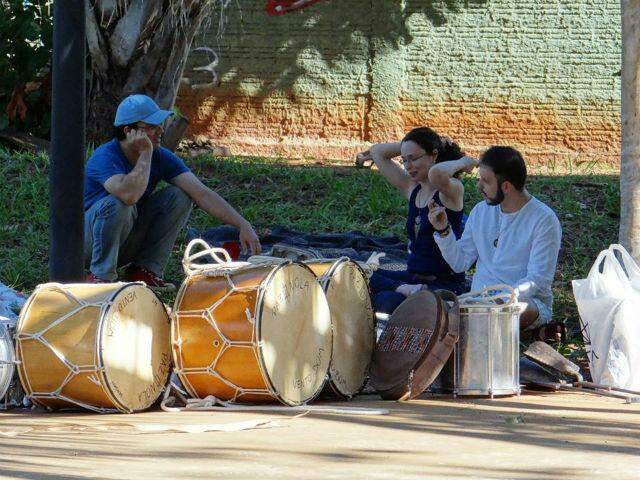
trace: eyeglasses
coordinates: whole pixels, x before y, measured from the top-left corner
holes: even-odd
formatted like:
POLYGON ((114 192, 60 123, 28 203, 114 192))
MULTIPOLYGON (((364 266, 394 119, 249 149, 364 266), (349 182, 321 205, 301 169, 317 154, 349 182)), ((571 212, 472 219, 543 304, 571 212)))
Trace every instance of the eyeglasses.
POLYGON ((416 157, 402 157, 402 164, 405 166, 412 164, 416 162, 427 155, 426 153, 416 157))
POLYGON ((144 129, 145 131, 152 132, 162 132, 163 128, 161 124, 157 125, 152 125, 141 123, 137 124, 136 123, 136 128, 140 129, 144 129))

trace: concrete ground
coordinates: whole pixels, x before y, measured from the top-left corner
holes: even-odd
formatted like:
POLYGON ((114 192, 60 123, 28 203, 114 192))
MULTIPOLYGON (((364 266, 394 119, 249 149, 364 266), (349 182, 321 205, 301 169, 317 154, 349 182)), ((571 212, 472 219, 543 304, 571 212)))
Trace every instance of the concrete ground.
POLYGON ((291 414, 264 412, 204 412, 170 413, 156 411, 133 415, 59 414, 10 412, 0 414, 0 477, 13 479, 148 478, 203 479, 207 478, 316 479, 346 478, 391 479, 445 478, 450 479, 640 479, 640 404, 625 404, 620 400, 575 393, 544 393, 497 399, 423 399, 407 403, 385 402, 369 397, 339 405, 389 408, 391 414, 384 416, 364 416, 328 414, 311 414, 296 418, 291 414), (232 423, 266 418, 275 421, 260 428, 233 432, 179 433, 175 432, 145 433, 144 428, 232 423))

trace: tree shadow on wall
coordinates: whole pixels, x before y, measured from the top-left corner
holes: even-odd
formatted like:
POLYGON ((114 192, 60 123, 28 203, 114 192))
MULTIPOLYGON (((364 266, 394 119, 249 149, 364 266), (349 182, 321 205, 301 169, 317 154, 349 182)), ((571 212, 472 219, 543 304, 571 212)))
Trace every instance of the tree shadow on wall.
MULTIPOLYGON (((221 58, 217 69, 222 83, 214 89, 198 92, 183 90, 180 95, 196 96, 196 104, 211 96, 216 97, 216 108, 222 108, 231 113, 242 98, 251 97, 253 102, 260 104, 273 92, 279 92, 293 99, 311 96, 339 97, 341 88, 345 89, 344 94, 367 95, 372 57, 382 50, 388 55, 392 55, 413 41, 409 21, 414 15, 422 15, 425 20, 421 22, 428 27, 437 28, 445 26, 451 17, 484 6, 489 0, 407 0, 404 4, 399 0, 327 0, 304 10, 277 17, 270 17, 264 12, 264 1, 247 3, 231 2, 224 12, 222 31, 218 34, 219 19, 214 17, 202 28, 194 43, 194 47, 205 45, 214 49, 221 58), (336 86, 332 80, 340 72, 347 86, 336 86)), ((207 53, 191 51, 185 74, 194 83, 208 82, 210 78, 193 71, 193 67, 208 63, 207 53)))
POLYGON ((407 5, 406 10, 410 10, 414 13, 423 13, 429 21, 436 27, 440 27, 446 24, 451 15, 462 13, 466 10, 480 7, 488 3, 488 0, 428 0, 424 1, 407 1, 407 5))

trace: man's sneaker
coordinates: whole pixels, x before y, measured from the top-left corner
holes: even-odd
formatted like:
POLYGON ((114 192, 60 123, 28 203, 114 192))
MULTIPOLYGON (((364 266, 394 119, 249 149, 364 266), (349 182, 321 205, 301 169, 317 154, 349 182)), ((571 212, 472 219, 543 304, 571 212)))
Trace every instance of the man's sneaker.
POLYGON ((90 283, 97 284, 106 283, 112 283, 107 280, 105 280, 96 276, 91 272, 89 272, 86 277, 85 283, 90 283))
POLYGON ((126 270, 124 279, 131 282, 142 281, 154 291, 165 291, 163 292, 173 291, 176 289, 175 285, 169 282, 166 282, 161 278, 151 271, 141 266, 131 266, 126 270))

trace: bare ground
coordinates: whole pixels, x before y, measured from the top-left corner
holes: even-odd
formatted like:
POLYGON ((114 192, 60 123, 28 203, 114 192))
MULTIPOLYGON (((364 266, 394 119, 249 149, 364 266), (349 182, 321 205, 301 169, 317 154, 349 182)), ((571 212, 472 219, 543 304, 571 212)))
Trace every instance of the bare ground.
POLYGON ((428 478, 465 479, 566 479, 599 478, 635 479, 640 477, 640 405, 577 393, 555 393, 493 399, 424 399, 408 403, 382 402, 368 396, 342 406, 388 407, 390 414, 385 416, 311 414, 296 418, 289 413, 208 412, 166 413, 157 411, 131 415, 0 413, 0 475, 4 478, 27 479, 124 478, 276 478, 280 479, 377 478, 409 479, 428 478), (177 433, 142 433, 141 427, 159 424, 173 426, 233 423, 254 419, 268 419, 276 421, 262 428, 233 432, 177 433))

